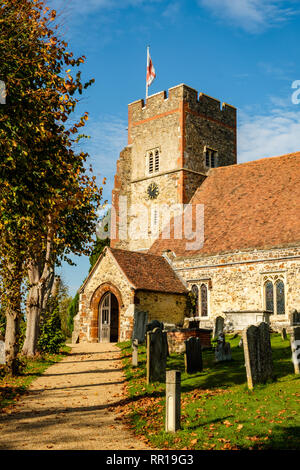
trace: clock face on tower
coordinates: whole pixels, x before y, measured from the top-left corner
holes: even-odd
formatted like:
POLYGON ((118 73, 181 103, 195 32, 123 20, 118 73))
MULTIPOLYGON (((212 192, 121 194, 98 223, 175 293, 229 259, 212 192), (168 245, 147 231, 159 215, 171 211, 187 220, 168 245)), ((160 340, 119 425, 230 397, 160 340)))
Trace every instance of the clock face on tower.
POLYGON ((157 184, 156 183, 152 183, 148 186, 147 191, 147 193, 150 199, 156 199, 159 193, 159 189, 157 184))

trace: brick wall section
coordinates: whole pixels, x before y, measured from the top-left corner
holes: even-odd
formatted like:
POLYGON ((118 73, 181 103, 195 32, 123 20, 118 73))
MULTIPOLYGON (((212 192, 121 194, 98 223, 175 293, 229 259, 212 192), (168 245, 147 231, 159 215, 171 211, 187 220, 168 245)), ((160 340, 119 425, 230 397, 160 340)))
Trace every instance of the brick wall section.
POLYGON ((182 329, 175 331, 167 331, 167 337, 169 349, 170 354, 175 353, 181 353, 185 351, 185 346, 184 341, 191 337, 195 337, 200 339, 202 349, 211 348, 211 338, 212 332, 208 329, 182 329))

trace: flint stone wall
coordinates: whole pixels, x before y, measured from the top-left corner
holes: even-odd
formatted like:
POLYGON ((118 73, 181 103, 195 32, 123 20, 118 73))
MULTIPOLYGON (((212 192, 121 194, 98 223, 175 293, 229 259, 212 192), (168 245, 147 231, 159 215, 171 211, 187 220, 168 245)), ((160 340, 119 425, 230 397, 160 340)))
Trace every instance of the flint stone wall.
POLYGON ((207 322, 220 315, 224 316, 226 312, 265 311, 263 286, 267 279, 283 278, 285 285, 285 315, 270 315, 270 323, 272 328, 280 330, 290 325, 290 315, 296 310, 300 311, 300 247, 288 248, 249 251, 210 256, 187 258, 174 258, 173 267, 177 273, 181 275, 190 287, 194 284, 201 285, 202 282, 208 282, 212 286, 208 290, 208 317, 200 321, 200 326, 203 326, 202 322, 207 322))

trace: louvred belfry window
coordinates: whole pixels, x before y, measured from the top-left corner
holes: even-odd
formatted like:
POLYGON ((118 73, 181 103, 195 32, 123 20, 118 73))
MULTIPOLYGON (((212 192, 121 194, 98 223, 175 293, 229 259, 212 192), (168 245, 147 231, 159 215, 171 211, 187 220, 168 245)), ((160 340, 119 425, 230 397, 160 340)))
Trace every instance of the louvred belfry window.
POLYGON ((149 150, 146 155, 146 161, 147 169, 146 173, 151 174, 159 172, 160 168, 160 151, 157 147, 156 149, 149 150))
POLYGON ((155 172, 158 172, 159 170, 159 152, 157 149, 155 152, 155 172))
POLYGON ((205 147, 205 164, 207 168, 213 168, 217 167, 217 162, 218 152, 215 150, 205 147))

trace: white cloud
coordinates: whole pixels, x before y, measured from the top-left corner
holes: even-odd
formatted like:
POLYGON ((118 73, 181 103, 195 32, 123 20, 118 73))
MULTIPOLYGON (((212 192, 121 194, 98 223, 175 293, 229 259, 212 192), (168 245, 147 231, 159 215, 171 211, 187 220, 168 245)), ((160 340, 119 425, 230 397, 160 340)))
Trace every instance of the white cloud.
POLYGON ((281 107, 272 109, 268 114, 252 115, 240 112, 240 123, 238 131, 238 163, 254 160, 267 157, 277 156, 294 152, 300 151, 300 105, 295 106, 295 110, 281 107))
POLYGON ((211 10, 213 14, 228 21, 229 20, 248 32, 259 32, 269 27, 283 22, 296 12, 293 8, 294 1, 266 0, 198 0, 199 5, 211 10))
POLYGON ((180 10, 180 3, 178 2, 170 2, 167 6, 162 15, 171 21, 175 21, 180 10))

